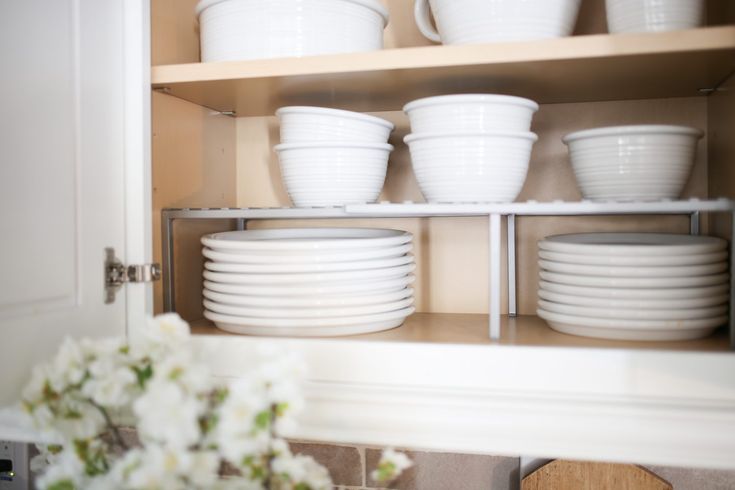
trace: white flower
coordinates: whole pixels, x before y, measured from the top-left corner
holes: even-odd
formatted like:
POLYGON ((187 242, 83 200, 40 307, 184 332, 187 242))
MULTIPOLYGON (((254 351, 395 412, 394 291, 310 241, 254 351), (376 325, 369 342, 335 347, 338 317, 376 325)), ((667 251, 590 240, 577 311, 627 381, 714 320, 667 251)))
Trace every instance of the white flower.
POLYGON ((198 451, 192 453, 190 463, 187 474, 183 475, 188 478, 189 482, 198 488, 207 489, 211 488, 218 478, 220 462, 219 456, 216 452, 208 451, 198 451))
POLYGON ((190 338, 190 327, 177 313, 168 313, 148 319, 146 328, 142 330, 141 335, 132 346, 134 356, 138 358, 150 357, 155 360, 163 357, 169 353, 176 352, 182 347, 188 348, 187 344, 190 338))
POLYGON ((53 419, 53 428, 57 433, 61 434, 66 441, 90 439, 100 434, 107 423, 98 409, 89 404, 88 402, 69 395, 63 397, 57 408, 58 412, 53 419))
POLYGON ((371 478, 376 481, 381 482, 388 482, 395 479, 406 469, 413 465, 412 461, 404 454, 396 451, 391 448, 386 448, 382 453, 377 468, 371 472, 371 478))
POLYGON ((179 385, 173 382, 152 382, 147 385, 145 393, 134 402, 133 409, 139 420, 137 427, 142 440, 163 443, 175 448, 186 448, 196 443, 201 436, 198 419, 203 410, 203 403, 195 397, 186 393, 179 385))
POLYGON ((302 455, 275 457, 272 463, 272 469, 274 474, 288 477, 291 485, 284 485, 285 488, 291 488, 299 484, 304 484, 313 490, 322 490, 331 489, 333 485, 330 477, 328 471, 311 457, 302 455))
POLYGON ((188 470, 188 454, 184 451, 178 451, 167 449, 155 444, 150 444, 117 464, 115 470, 123 484, 122 488, 127 488, 139 490, 182 490, 186 488, 179 475, 188 470), (121 468, 117 468, 118 464, 121 468))
POLYGON ((106 407, 120 407, 129 403, 137 391, 137 378, 131 367, 110 356, 97 359, 92 362, 89 367, 90 377, 82 387, 82 393, 93 400, 96 404, 106 407))
POLYGON ((36 481, 36 485, 39 490, 44 490, 51 487, 55 484, 63 482, 68 482, 73 484, 74 488, 83 488, 84 480, 84 464, 76 455, 73 451, 66 450, 61 452, 51 465, 48 466, 44 474, 39 477, 36 481))
POLYGON ((264 412, 270 414, 270 406, 263 392, 249 379, 240 379, 231 384, 229 388, 229 394, 218 410, 218 422, 212 435, 213 442, 217 445, 222 455, 231 462, 240 466, 245 458, 257 454, 261 454, 267 451, 270 440, 270 433, 262 427, 257 426, 257 417, 261 415, 261 422, 269 423, 270 419, 262 420, 264 412))

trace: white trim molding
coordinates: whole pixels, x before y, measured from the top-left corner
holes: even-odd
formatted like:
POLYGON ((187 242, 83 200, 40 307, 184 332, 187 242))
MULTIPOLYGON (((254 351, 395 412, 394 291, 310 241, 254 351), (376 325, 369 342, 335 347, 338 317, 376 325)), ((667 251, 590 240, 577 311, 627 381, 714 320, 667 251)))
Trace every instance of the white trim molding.
MULTIPOLYGON (((300 352, 311 369, 306 387, 307 407, 292 437, 317 441, 385 445, 435 450, 484 453, 510 456, 529 455, 548 458, 564 458, 694 467, 735 469, 735 356, 728 354, 685 353, 639 350, 547 348, 324 340, 272 340, 300 352)), ((247 369, 260 340, 246 337, 201 336, 196 339, 209 353, 217 376, 236 377, 247 369)))

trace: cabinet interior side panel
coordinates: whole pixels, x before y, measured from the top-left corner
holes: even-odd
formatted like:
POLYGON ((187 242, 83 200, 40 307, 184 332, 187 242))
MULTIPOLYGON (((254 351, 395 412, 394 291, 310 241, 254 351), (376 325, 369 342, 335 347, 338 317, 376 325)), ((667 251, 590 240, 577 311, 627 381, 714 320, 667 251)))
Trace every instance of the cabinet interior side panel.
MULTIPOLYGON (((709 128, 708 135, 708 144, 710 149, 709 168, 709 194, 713 197, 724 197, 735 198, 735 140, 733 136, 735 132, 735 75, 732 76, 714 93, 707 99, 709 128)), ((732 222, 729 215, 722 214, 711 216, 712 233, 730 240, 732 222)))
MULTIPOLYGON (((166 208, 195 207, 230 207, 236 204, 235 176, 236 172, 235 139, 235 120, 191 103, 155 92, 152 97, 153 127, 152 149, 153 155, 153 228, 155 261, 161 262, 161 209, 166 208)), ((201 277, 202 263, 199 239, 202 234, 229 228, 229 223, 178 221, 174 232, 176 253, 175 271, 177 299, 177 311, 189 320, 201 319, 201 277)), ((162 312, 162 282, 155 282, 155 312, 162 312)))
MULTIPOLYGON (((250 227, 338 225, 388 227, 408 230, 415 234, 414 249, 418 264, 416 288, 417 309, 424 312, 465 313, 487 313, 487 221, 483 218, 435 218, 426 220, 414 219, 398 219, 307 222, 251 222, 250 227)), ((655 123, 681 124, 707 129, 706 97, 544 105, 535 116, 533 130, 540 136, 534 150, 527 180, 519 200, 548 201, 558 199, 574 201, 581 198, 569 163, 567 149, 560 140, 563 135, 576 130, 609 125, 655 123)), ((578 218, 526 218, 518 220, 518 277, 520 314, 535 314, 537 275, 536 241, 551 234, 580 231, 640 230, 688 232, 688 220, 683 217, 582 217, 578 218)), ((271 148, 279 142, 278 123, 275 117, 237 119, 237 206, 245 207, 289 206, 290 202, 281 178, 277 157, 271 148)), ((389 141, 397 148, 391 155, 386 183, 380 199, 395 202, 423 200, 411 167, 409 151, 402 140, 409 131, 407 118, 401 112, 385 112, 375 114, 395 122, 396 128, 389 141)), ((695 167, 684 193, 685 197, 707 197, 707 143, 703 139, 699 146, 695 167)), ((503 290, 503 313, 507 309, 503 290)))
POLYGON ((198 0, 151 0, 151 60, 153 65, 189 63, 199 62, 199 37, 198 26, 194 11, 198 0))

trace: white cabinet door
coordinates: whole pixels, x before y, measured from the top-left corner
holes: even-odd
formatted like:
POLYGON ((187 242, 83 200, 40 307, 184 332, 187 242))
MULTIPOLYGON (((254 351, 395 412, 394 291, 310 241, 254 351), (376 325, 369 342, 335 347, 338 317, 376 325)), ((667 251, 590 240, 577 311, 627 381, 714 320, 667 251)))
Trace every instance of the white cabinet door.
POLYGON ((33 363, 50 356, 64 336, 100 336, 125 334, 128 303, 143 315, 146 288, 142 285, 120 293, 113 304, 105 305, 103 264, 105 247, 114 247, 120 259, 142 261, 146 258, 146 210, 147 114, 148 95, 147 80, 147 1, 93 0, 27 0, 0 2, 0 177, 0 406, 15 401, 33 363), (130 209, 126 205, 126 198, 135 203, 130 209))

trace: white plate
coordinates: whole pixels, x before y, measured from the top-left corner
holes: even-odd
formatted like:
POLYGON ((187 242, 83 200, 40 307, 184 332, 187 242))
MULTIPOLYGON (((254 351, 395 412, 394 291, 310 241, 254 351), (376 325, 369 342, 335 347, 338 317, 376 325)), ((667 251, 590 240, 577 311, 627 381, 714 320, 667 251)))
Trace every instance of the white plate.
POLYGON ((726 324, 728 317, 724 316, 709 319, 674 321, 650 321, 607 319, 598 319, 553 313, 538 308, 537 314, 546 321, 552 329, 568 334, 596 338, 621 340, 660 341, 690 340, 708 336, 718 327, 726 324))
POLYGON ((374 294, 358 293, 350 295, 323 295, 300 297, 268 296, 226 294, 215 292, 205 288, 203 292, 204 298, 223 304, 251 307, 305 308, 336 307, 371 305, 396 301, 413 296, 414 292, 413 288, 405 288, 395 291, 374 294))
POLYGON ((692 287, 711 286, 724 284, 729 278, 729 274, 718 274, 705 276, 689 277, 657 278, 649 278, 645 277, 633 278, 608 277, 575 275, 545 271, 541 270, 539 274, 542 280, 558 283, 579 286, 585 286, 619 288, 675 288, 692 287))
POLYGON ((571 295, 578 297, 590 297, 594 298, 636 300, 641 299, 671 300, 708 298, 716 295, 727 294, 729 290, 729 284, 725 283, 713 286, 677 288, 650 288, 642 289, 576 286, 544 281, 540 281, 539 288, 542 290, 571 295))
POLYGON ((330 318, 369 315, 399 310, 413 305, 415 299, 411 296, 397 301, 368 305, 341 307, 295 308, 242 307, 218 303, 205 299, 203 303, 207 310, 217 313, 241 317, 248 317, 284 319, 288 318, 299 319, 330 318))
POLYGON ((209 281, 204 281, 204 288, 215 292, 236 295, 269 296, 288 298, 323 298, 327 296, 344 297, 356 294, 369 294, 386 293, 401 290, 415 281, 415 276, 411 274, 400 277, 367 281, 344 281, 331 284, 317 284, 290 286, 277 285, 273 286, 249 285, 220 283, 209 281))
POLYGON ((213 272, 207 270, 203 271, 204 278, 210 281, 233 284, 268 284, 272 285, 276 284, 290 286, 305 285, 319 283, 330 283, 348 281, 364 281, 399 277, 413 272, 417 266, 413 263, 405 265, 380 269, 355 271, 291 274, 254 274, 213 272))
POLYGON ((700 308, 678 309, 660 309, 607 308, 564 304, 538 299, 538 308, 550 312, 594 318, 637 320, 690 320, 717 317, 727 314, 728 306, 724 305, 700 308))
POLYGON ((537 261, 541 268, 548 271, 589 276, 596 276, 630 278, 644 277, 649 278, 705 276, 726 271, 728 267, 727 262, 686 266, 666 266, 660 267, 583 265, 543 260, 537 261))
POLYGON ((259 253, 235 253, 221 252, 204 247, 202 253, 205 257, 217 262, 232 263, 264 264, 309 263, 328 263, 396 257, 404 255, 412 251, 413 247, 410 242, 399 246, 370 248, 344 251, 331 251, 327 253, 317 253, 311 252, 300 254, 296 253, 290 254, 271 253, 267 254, 259 253))
POLYGON ((239 264, 215 262, 205 262, 205 269, 218 272, 248 273, 261 274, 299 273, 320 272, 351 271, 377 269, 399 266, 415 262, 413 255, 405 255, 398 257, 377 259, 329 263, 285 264, 239 264))
POLYGON ((650 233, 585 233, 550 236, 538 243, 539 249, 557 252, 577 254, 608 255, 634 255, 659 256, 703 254, 724 251, 727 245, 726 241, 717 237, 676 234, 650 233))
POLYGON ((667 255, 652 256, 620 255, 611 255, 597 254, 593 255, 571 254, 542 250, 538 251, 539 258, 556 262, 593 265, 626 266, 642 266, 646 267, 667 266, 678 266, 707 264, 725 261, 728 255, 726 251, 701 254, 667 256, 667 255))
POLYGON ((254 335, 277 336, 340 336, 376 332, 390 329, 400 326, 406 318, 416 310, 413 306, 404 309, 382 314, 351 317, 303 320, 291 319, 272 319, 237 317, 204 311, 204 316, 215 323, 218 328, 232 333, 254 335))
POLYGON ((722 294, 697 298, 661 299, 614 299, 595 297, 589 297, 570 294, 562 294, 548 291, 542 288, 538 290, 539 298, 557 303, 582 306, 623 309, 635 309, 652 310, 650 309, 675 310, 693 308, 700 308, 719 305, 727 303, 729 296, 726 294, 722 294))
POLYGON ((412 234, 399 230, 363 228, 293 228, 291 229, 272 229, 244 230, 211 234, 204 236, 201 240, 205 246, 218 251, 256 251, 268 253, 292 251, 301 252, 309 251, 316 252, 327 250, 349 250, 396 246, 411 242, 412 234))

